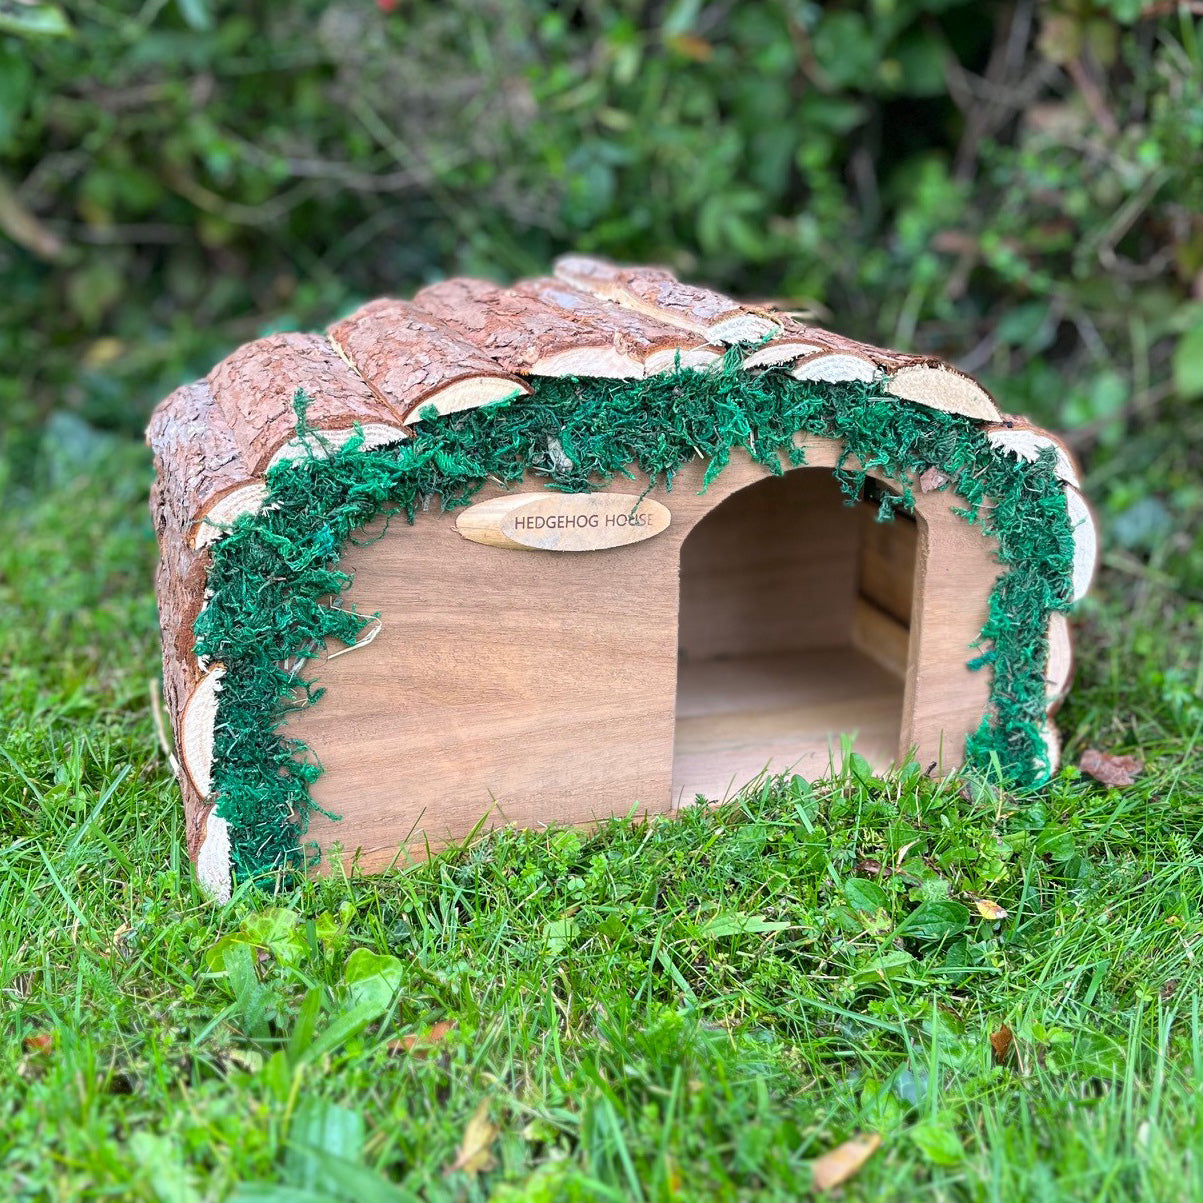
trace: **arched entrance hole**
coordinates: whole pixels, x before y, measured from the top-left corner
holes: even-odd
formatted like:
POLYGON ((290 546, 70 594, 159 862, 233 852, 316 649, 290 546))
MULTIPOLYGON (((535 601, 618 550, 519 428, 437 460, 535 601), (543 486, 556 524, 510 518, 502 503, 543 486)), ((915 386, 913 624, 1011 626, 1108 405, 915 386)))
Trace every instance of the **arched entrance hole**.
POLYGON ((891 522, 877 522, 880 487, 871 481, 862 500, 851 506, 828 468, 802 468, 758 481, 731 495, 697 523, 681 548, 673 796, 677 804, 728 796, 762 771, 794 771, 812 779, 839 765, 842 736, 876 768, 885 768, 907 750, 900 748, 919 533, 917 519, 898 511, 891 522))

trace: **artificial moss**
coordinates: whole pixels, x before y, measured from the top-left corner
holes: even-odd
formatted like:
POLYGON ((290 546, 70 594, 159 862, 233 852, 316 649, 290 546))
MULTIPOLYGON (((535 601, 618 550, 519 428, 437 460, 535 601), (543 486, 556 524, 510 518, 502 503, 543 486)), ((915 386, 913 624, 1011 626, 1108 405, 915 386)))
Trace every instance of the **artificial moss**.
MULTIPOLYGON (((994 449, 974 421, 884 395, 873 385, 799 382, 783 371, 747 374, 733 351, 719 373, 684 370, 642 381, 540 379, 529 397, 449 416, 426 415, 409 441, 365 451, 359 437, 337 450, 278 465, 268 474, 269 503, 260 514, 241 518, 214 549, 209 579, 212 597, 196 624, 196 652, 226 666, 218 713, 213 781, 218 814, 230 821, 234 871, 244 875, 301 868, 313 854, 303 840, 313 808, 309 787, 321 773, 302 745, 280 733, 288 712, 320 700, 321 688, 300 673, 331 639, 354 643, 371 619, 333 603, 350 582, 338 566, 342 548, 365 526, 381 516, 413 523, 430 507, 462 507, 489 479, 507 484, 541 479, 550 490, 593 491, 616 477, 643 474, 670 491, 679 468, 699 456, 707 460, 706 485, 722 471, 733 452, 746 453, 774 473, 806 461, 793 441, 798 432, 841 441, 848 459, 834 473, 850 499, 859 498, 869 468, 896 484, 898 494, 883 494, 881 519, 889 520, 891 507, 912 507, 908 480, 930 468, 939 468, 966 503, 959 513, 997 539, 1000 570, 979 642, 965 653, 972 668, 992 673, 989 708, 967 746, 967 762, 1020 788, 1040 785, 1051 771, 1044 744, 1046 635, 1050 612, 1068 608, 1074 538, 1051 453, 1030 464, 994 449)), ((304 397, 298 395, 298 428, 305 434, 304 397)))

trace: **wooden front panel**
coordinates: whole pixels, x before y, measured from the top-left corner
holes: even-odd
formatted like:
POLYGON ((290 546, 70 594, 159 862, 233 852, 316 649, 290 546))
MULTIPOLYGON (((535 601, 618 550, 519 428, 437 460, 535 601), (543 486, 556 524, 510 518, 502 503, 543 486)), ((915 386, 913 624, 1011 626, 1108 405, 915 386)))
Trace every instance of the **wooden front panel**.
POLYGON ((674 555, 655 542, 583 554, 501 549, 468 542, 455 531, 452 515, 426 515, 411 528, 397 522, 376 546, 352 549, 344 562, 356 576, 350 596, 362 612, 380 612, 383 629, 370 645, 325 663, 316 674, 329 693, 288 730, 312 744, 326 770, 313 791, 319 803, 344 817, 341 824, 317 818, 310 831, 324 847, 334 840, 363 847, 363 866, 374 869, 391 860, 397 848, 462 836, 492 810, 492 820, 530 826, 550 822, 581 823, 619 811, 666 808, 669 800, 673 710, 676 664, 674 555))
MULTIPOLYGON (((678 651, 678 572, 706 574, 717 603, 732 615, 743 605, 713 559, 682 563, 682 543, 698 520, 739 489, 770 476, 764 468, 738 456, 703 497, 699 493, 704 464, 690 465, 670 491, 652 494, 673 512, 669 529, 641 544, 582 553, 488 547, 459 536, 453 514, 423 513, 412 527, 398 521, 376 542, 348 548, 342 564, 355 578, 342 603, 381 614, 382 628, 372 644, 313 665, 313 676, 328 691, 317 705, 290 718, 285 734, 305 740, 326 770, 313 789, 314 800, 343 821, 314 816, 309 835, 327 853, 337 842, 367 871, 381 869, 402 853, 463 836, 487 815, 489 823, 587 823, 603 815, 671 809, 678 651)), ((903 750, 914 739, 924 761, 954 767, 985 706, 988 677, 963 667, 982 624, 995 571, 988 539, 949 512, 956 499, 948 494, 916 495, 921 514, 920 569, 931 577, 915 599, 932 612, 914 616, 906 697, 901 714, 903 750)), ((848 645, 857 568, 854 542, 846 555, 832 532, 857 526, 857 511, 842 506, 828 472, 800 470, 779 496, 819 507, 808 538, 786 546, 829 562, 834 604, 824 607, 816 592, 809 636, 806 604, 797 606, 790 626, 788 596, 747 612, 749 622, 804 641, 818 630, 842 631, 837 644, 848 645)), ((686 605, 684 647, 722 649, 713 620, 686 605)), ((730 543, 744 570, 771 580, 784 566, 754 549, 743 552, 730 543)), ((832 442, 808 441, 808 464, 830 469, 840 452, 832 442)), ((610 490, 637 494, 643 485, 623 479, 610 490)), ((764 643, 754 630, 740 647, 764 643)), ((478 500, 503 494, 490 488, 478 500)))

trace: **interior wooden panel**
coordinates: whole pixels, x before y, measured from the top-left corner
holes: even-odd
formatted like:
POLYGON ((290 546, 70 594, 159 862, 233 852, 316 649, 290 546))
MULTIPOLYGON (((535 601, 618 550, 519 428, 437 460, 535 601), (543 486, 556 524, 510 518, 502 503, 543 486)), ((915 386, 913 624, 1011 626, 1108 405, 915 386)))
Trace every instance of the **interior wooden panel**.
POLYGON ((699 794, 709 799, 724 799, 761 773, 798 773, 808 779, 822 777, 842 763, 841 735, 852 737, 853 745, 875 768, 884 769, 896 759, 903 704, 902 678, 848 646, 695 662, 683 661, 679 667, 676 736, 673 766, 673 797, 678 805, 692 803, 699 794))
POLYGON ((909 657, 910 630, 907 626, 874 605, 863 596, 858 596, 855 603, 852 630, 852 646, 895 675, 900 681, 905 676, 909 657))
MULTIPOLYGON (((318 705, 290 717, 285 734, 304 740, 326 769, 312 790, 316 804, 344 817, 341 823, 315 814, 308 834, 325 852, 342 843, 365 870, 381 869, 399 854, 464 836, 483 817, 533 826, 550 822, 585 823, 612 813, 670 810, 679 794, 672 783, 674 735, 686 757, 693 742, 732 750, 751 737, 737 727, 756 709, 723 710, 745 687, 770 700, 759 719, 762 761, 816 775, 826 767, 828 735, 855 730, 870 761, 895 756, 881 735, 901 728, 903 746, 918 742, 921 758, 954 767, 986 704, 989 675, 965 669, 995 574, 990 540, 950 512, 958 499, 948 494, 915 495, 925 520, 918 529, 919 608, 912 626, 907 684, 899 699, 897 677, 851 649, 847 627, 840 648, 792 649, 811 660, 804 674, 786 653, 766 660, 745 684, 713 691, 704 659, 676 730, 677 608, 682 543, 697 521, 747 485, 769 479, 767 470, 738 455, 706 493, 700 492, 705 463, 691 464, 676 477, 672 491, 652 491, 673 513, 669 529, 641 544, 577 554, 489 547, 464 540, 454 528, 454 514, 424 513, 413 527, 395 521, 379 541, 348 547, 343 564, 355 580, 342 602, 381 616, 381 631, 370 645, 313 665, 312 674, 327 692, 318 705)), ((858 521, 856 511, 841 506, 807 529, 838 586, 844 624, 854 611, 856 557, 836 549, 826 522, 858 521)), ((803 439, 809 464, 830 469, 841 454, 837 443, 803 439)), ((718 754, 697 778, 704 793, 725 793, 729 778, 718 754)), ((833 488, 829 474, 803 470, 780 496, 810 495, 810 476, 833 488)), ((685 637, 702 639, 707 624, 686 614, 685 637)), ((623 478, 610 491, 638 493, 644 485, 623 478)), ((771 608, 755 612, 780 624, 785 611, 771 608)), ((818 619, 835 624, 835 606, 818 619)), ((491 486, 477 500, 503 494, 491 486)))
POLYGON ((859 593, 875 606, 908 627, 911 619, 918 537, 917 522, 910 516, 897 510, 891 521, 878 522, 876 505, 867 503, 856 507, 860 525, 859 593))
POLYGON ((704 518, 682 545, 680 563, 680 652, 687 661, 820 648, 849 643, 857 577, 858 507, 849 507, 830 471, 800 470, 778 477, 770 477, 731 496, 704 518))

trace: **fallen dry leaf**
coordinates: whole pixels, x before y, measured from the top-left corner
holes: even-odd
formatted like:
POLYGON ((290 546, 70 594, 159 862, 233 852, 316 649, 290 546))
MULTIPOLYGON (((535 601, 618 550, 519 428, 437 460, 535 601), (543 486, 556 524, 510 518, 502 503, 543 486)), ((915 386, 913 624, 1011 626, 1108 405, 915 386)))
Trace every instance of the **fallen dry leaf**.
POLYGON ((1008 1025, 1004 1023, 999 1029, 991 1034, 989 1039, 995 1062, 1000 1065, 1005 1063, 1013 1048, 1014 1036, 1008 1025))
POLYGON ((697 62, 709 62, 714 56, 714 45, 697 35, 686 33, 670 35, 666 40, 671 49, 682 56, 697 62))
POLYGON ((854 1137, 819 1157, 812 1164, 813 1189, 817 1191, 828 1191, 847 1181, 859 1171, 880 1145, 881 1137, 875 1133, 866 1137, 854 1137))
POLYGON ((433 1025, 426 1033, 411 1034, 391 1041, 387 1044, 388 1053, 395 1054, 411 1053, 416 1056, 424 1054, 448 1036, 457 1026, 456 1021, 441 1021, 433 1025))
POLYGON ((1127 786, 1134 784, 1136 778, 1143 770, 1143 763, 1135 757, 1127 755, 1117 756, 1090 747, 1082 755, 1079 762, 1079 769, 1103 784, 1114 787, 1127 786))
POLYGON ((1007 910, 991 899, 977 899, 974 904, 981 918, 993 921, 1001 921, 1008 917, 1007 910))
POLYGON ((499 1129, 489 1120, 489 1100, 485 1098, 468 1122, 455 1162, 448 1169, 448 1173, 460 1170, 472 1175, 491 1169, 497 1164, 490 1151, 490 1146, 499 1134, 499 1129))
POLYGON ((35 1033, 24 1038, 23 1046, 26 1053, 44 1056, 49 1055, 53 1050, 53 1036, 48 1033, 35 1033))

